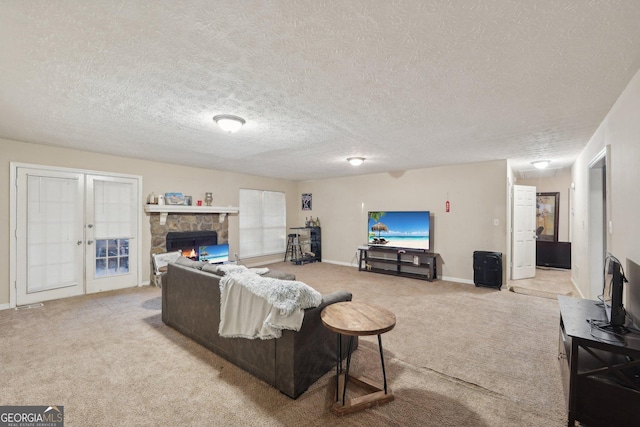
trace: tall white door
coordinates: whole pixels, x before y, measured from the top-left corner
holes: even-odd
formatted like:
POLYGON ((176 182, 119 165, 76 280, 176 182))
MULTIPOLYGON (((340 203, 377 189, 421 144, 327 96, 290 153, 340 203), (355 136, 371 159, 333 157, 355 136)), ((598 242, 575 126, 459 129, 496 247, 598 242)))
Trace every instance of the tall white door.
POLYGON ((86 192, 87 196, 86 211, 87 222, 85 231, 87 240, 86 261, 86 292, 91 293, 137 286, 137 224, 138 204, 137 179, 96 175, 87 175, 86 180, 86 192))
POLYGON ((83 232, 84 220, 83 204, 84 196, 84 175, 79 173, 46 171, 36 169, 18 168, 17 179, 17 209, 16 250, 17 254, 16 287, 16 299, 18 306, 82 294, 84 290, 83 274, 84 270, 83 258, 85 249, 83 232))
POLYGON ((536 186, 529 186, 513 185, 513 214, 512 253, 512 271, 511 278, 514 280, 535 277, 536 257, 536 233, 535 229, 536 209, 536 186))
POLYGON ((16 305, 23 305, 89 293, 136 286, 138 282, 138 245, 139 183, 137 178, 87 174, 80 171, 54 170, 23 167, 16 167, 16 305))

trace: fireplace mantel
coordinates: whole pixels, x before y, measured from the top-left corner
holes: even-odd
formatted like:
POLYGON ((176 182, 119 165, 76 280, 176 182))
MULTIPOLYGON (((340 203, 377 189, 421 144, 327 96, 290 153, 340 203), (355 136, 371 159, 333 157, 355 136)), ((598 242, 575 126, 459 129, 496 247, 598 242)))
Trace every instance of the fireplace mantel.
POLYGON ((160 213, 160 224, 162 225, 166 224, 166 220, 169 213, 194 214, 202 214, 215 213, 219 214, 219 222, 223 223, 227 214, 236 214, 239 212, 239 208, 230 206, 226 207, 214 206, 195 206, 173 205, 152 205, 148 204, 143 207, 146 213, 160 213))

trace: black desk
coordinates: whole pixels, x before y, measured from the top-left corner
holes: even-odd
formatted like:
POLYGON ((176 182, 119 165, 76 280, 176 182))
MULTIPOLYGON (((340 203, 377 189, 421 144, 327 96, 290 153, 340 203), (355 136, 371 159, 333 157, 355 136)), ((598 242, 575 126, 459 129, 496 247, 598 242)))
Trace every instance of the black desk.
POLYGON ((564 296, 558 296, 560 311, 559 359, 568 411, 568 426, 574 426, 577 420, 591 427, 602 426, 637 426, 640 419, 640 333, 624 333, 617 335, 600 331, 592 325, 592 321, 606 322, 606 315, 599 301, 581 299, 564 296))

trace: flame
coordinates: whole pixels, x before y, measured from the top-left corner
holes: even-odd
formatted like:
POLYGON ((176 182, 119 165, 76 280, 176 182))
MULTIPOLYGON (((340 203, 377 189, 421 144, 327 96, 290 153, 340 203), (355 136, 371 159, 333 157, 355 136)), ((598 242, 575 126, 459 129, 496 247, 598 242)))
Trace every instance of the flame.
POLYGON ((197 253, 196 253, 195 249, 183 249, 182 252, 182 254, 184 257, 193 258, 197 257, 197 253))
POLYGON ((188 249, 190 248, 181 248, 182 256, 183 256, 187 258, 191 258, 193 260, 197 260, 198 258, 198 251, 194 248, 188 249))

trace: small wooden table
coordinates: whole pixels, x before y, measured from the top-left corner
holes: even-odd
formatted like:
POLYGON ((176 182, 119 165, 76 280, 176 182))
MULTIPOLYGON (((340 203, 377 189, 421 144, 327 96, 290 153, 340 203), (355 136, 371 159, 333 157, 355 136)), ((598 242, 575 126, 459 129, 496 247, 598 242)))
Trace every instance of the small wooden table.
POLYGON ((336 303, 325 307, 321 313, 321 320, 328 329, 337 333, 336 392, 336 401, 332 407, 332 411, 339 416, 354 412, 376 405, 389 402, 394 400, 394 395, 387 385, 383 351, 381 340, 381 334, 389 331, 394 328, 396 321, 395 314, 383 308, 365 303, 349 301, 336 303), (366 335, 377 335, 383 375, 383 386, 365 377, 349 377, 353 337, 366 335), (353 398, 346 401, 346 392, 348 380, 370 391, 367 395, 353 398), (342 335, 350 336, 348 352, 345 371, 343 373, 341 360, 342 348, 342 335))

